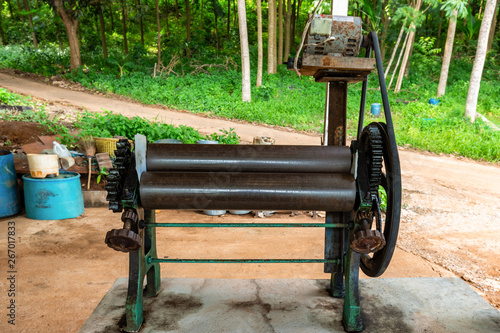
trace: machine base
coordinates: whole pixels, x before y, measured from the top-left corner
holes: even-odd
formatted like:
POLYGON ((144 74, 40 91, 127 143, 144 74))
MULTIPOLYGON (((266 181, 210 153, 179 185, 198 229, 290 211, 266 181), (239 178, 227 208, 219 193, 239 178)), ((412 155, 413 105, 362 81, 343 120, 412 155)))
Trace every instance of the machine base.
MULTIPOLYGON (((343 300, 331 297, 328 292, 330 280, 278 279, 260 279, 256 280, 169 278, 161 280, 161 290, 157 297, 144 297, 144 320, 140 332, 218 332, 344 332, 342 321, 343 300)), ((366 332, 416 332, 420 331, 437 332, 500 332, 500 312, 492 307, 463 281, 457 278, 380 278, 360 280, 362 316, 366 332)), ((121 332, 120 328, 125 325, 125 301, 127 294, 127 277, 116 281, 81 329, 79 333, 104 332, 121 332)))

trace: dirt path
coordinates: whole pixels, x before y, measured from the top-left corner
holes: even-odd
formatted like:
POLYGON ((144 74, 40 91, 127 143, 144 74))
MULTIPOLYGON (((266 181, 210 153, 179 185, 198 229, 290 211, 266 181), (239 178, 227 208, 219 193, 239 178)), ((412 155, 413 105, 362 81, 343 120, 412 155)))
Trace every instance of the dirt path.
MULTIPOLYGON (((449 276, 454 274, 463 278, 493 305, 500 308, 500 203, 500 167, 452 157, 400 150, 403 174, 403 216, 397 253, 385 277, 422 276, 449 276)), ((83 219, 51 222, 46 224, 21 217, 16 218, 22 239, 20 248, 23 277, 20 283, 23 288, 19 301, 23 309, 21 318, 26 331, 73 331, 78 329, 116 278, 126 275, 127 257, 106 248, 101 242, 105 231, 118 226, 118 217, 102 209, 88 209, 83 219)), ((203 118, 192 114, 165 110, 64 89, 31 80, 0 74, 0 87, 46 100, 70 104, 93 111, 110 110, 129 116, 138 115, 150 118, 158 116, 167 123, 190 125, 207 133, 223 128, 234 128, 246 143, 256 135, 273 136, 278 144, 319 144, 320 137, 224 120, 203 118)), ((255 278, 272 277, 322 278, 321 268, 312 266, 305 271, 303 266, 258 265, 254 266, 183 266, 169 265, 163 276, 255 278)), ((182 231, 173 235, 169 250, 173 256, 192 248, 197 240, 215 248, 221 243, 231 242, 236 235, 215 235, 213 239, 206 239, 203 233, 182 231), (187 236, 195 238, 186 241, 187 236)), ((302 250, 314 256, 319 245, 315 243, 317 236, 305 234, 302 247, 292 250, 302 255, 302 250)), ((271 243, 264 253, 271 253, 290 246, 276 241, 277 234, 265 241, 267 236, 252 231, 252 235, 264 236, 264 243, 271 243)), ((233 243, 228 249, 245 257, 255 257, 256 248, 245 241, 246 250, 233 243)), ((194 218, 193 215, 174 215, 161 212, 158 218, 164 221, 194 218)), ((0 247, 6 247, 6 220, 0 220, 0 247)), ((195 220, 213 219, 202 215, 194 215, 195 220)), ((222 218, 230 221, 240 218, 228 215, 222 218)), ((0 282, 0 289, 4 290, 6 282, 0 282)), ((2 267, 7 261, 2 259, 2 267)))

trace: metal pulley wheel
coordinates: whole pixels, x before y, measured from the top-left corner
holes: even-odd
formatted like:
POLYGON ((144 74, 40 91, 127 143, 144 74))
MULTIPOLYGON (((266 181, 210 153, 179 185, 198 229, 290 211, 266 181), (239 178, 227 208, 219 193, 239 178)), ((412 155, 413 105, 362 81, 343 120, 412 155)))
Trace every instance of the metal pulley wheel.
MULTIPOLYGON (((401 177, 399 160, 396 145, 391 143, 386 124, 374 122, 365 127, 361 136, 361 143, 362 147, 371 146, 368 141, 370 141, 373 133, 377 133, 376 137, 381 138, 382 152, 381 171, 379 177, 370 178, 370 188, 381 186, 385 191, 387 198, 385 214, 381 215, 381 229, 386 245, 381 249, 371 254, 362 254, 360 266, 363 272, 370 277, 377 277, 383 274, 388 266, 393 255, 397 239, 400 219, 401 199, 401 177)), ((370 167, 373 167, 373 163, 378 164, 378 161, 372 161, 370 167)), ((372 151, 367 154, 371 155, 372 151)), ((369 176, 374 176, 374 173, 369 176)))

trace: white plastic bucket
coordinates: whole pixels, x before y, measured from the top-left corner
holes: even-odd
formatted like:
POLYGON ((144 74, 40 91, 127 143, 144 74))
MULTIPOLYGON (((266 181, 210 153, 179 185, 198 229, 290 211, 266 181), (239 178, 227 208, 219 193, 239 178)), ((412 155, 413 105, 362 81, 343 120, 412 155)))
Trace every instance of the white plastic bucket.
POLYGON ((40 179, 44 178, 48 175, 52 175, 59 176, 59 166, 58 155, 54 154, 27 154, 28 161, 30 173, 32 178, 36 178, 40 179))

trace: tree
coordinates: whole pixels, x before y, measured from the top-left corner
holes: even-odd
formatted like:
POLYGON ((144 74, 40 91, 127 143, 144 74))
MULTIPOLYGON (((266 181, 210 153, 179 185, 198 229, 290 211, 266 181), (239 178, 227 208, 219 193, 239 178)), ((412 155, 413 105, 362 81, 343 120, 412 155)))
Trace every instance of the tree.
POLYGON ((276 0, 269 0, 268 3, 268 70, 267 68, 268 74, 272 74, 277 73, 277 65, 276 42, 276 0))
POLYGON ((127 11, 126 0, 122 0, 121 5, 122 3, 121 9, 122 7, 122 28, 123 42, 124 52, 127 56, 128 52, 128 48, 127 31, 127 11))
POLYGON ((78 18, 82 11, 90 5, 90 0, 52 0, 52 4, 57 10, 65 26, 67 34, 70 50, 70 68, 75 69, 82 65, 81 60, 79 42, 77 33, 79 22, 78 18))
POLYGON ((191 57, 191 52, 189 44, 191 39, 190 30, 191 22, 191 18, 190 5, 189 0, 185 0, 186 12, 186 57, 190 59, 191 57))
POLYGON ((469 118, 471 122, 474 122, 477 114, 476 110, 482 74, 487 52, 487 47, 490 29, 492 24, 493 16, 495 13, 496 4, 498 0, 487 0, 487 2, 484 10, 484 14, 480 29, 476 54, 470 80, 465 109, 465 115, 469 118))
POLYGON ((143 19, 143 8, 141 2, 141 0, 136 0, 136 8, 138 13, 139 19, 140 36, 141 44, 144 45, 144 38, 143 19))
POLYGON ((278 51, 277 53, 278 61, 283 61, 283 6, 284 0, 278 0, 278 51))
MULTIPOLYGON (((258 43, 258 52, 257 73, 256 86, 258 87, 262 85, 263 65, 263 49, 262 26, 262 19, 261 0, 257 0, 257 19, 258 37, 257 35, 258 43)), ((279 56, 278 59, 280 59, 279 56)))
POLYGON ((237 0, 238 8, 238 16, 239 22, 240 42, 241 55, 242 71, 242 101, 251 102, 251 93, 250 70, 250 61, 248 39, 247 27, 246 14, 246 9, 245 0, 237 0))
POLYGON ((96 9, 99 20, 101 38, 101 42, 103 51, 103 56, 106 60, 108 57, 107 46, 106 41, 105 28, 105 24, 104 17, 102 9, 102 5, 101 3, 97 3, 96 5, 96 9))
POLYGON ((30 6, 28 0, 23 0, 25 11, 26 9, 27 15, 32 37, 32 41, 35 48, 38 49, 38 43, 36 35, 34 28, 33 22, 31 14, 30 6))
MULTIPOLYGON (((291 36, 291 10, 292 12, 291 5, 291 0, 287 0, 287 5, 285 15, 285 38, 284 55, 284 59, 288 59, 290 52, 291 44, 290 46, 291 36)), ((283 58, 282 58, 277 61, 283 62, 283 58)))
POLYGON ((412 52, 415 36, 416 25, 415 22, 416 16, 418 15, 423 1, 421 0, 412 0, 411 6, 414 10, 413 15, 414 16, 409 28, 409 32, 405 51, 404 52, 403 58, 398 77, 394 91, 396 93, 400 91, 401 89, 403 77, 405 74, 409 61, 410 53, 412 52))
POLYGON ((449 69, 452 54, 453 50, 453 45, 455 36, 456 26, 458 17, 464 18, 467 14, 466 4, 460 0, 448 0, 443 4, 442 9, 446 14, 449 19, 449 24, 443 59, 439 83, 437 93, 437 97, 439 97, 444 94, 445 94, 449 69))
POLYGON ((160 65, 161 63, 161 30, 160 17, 159 4, 159 0, 156 0, 156 10, 157 30, 157 64, 160 65))

